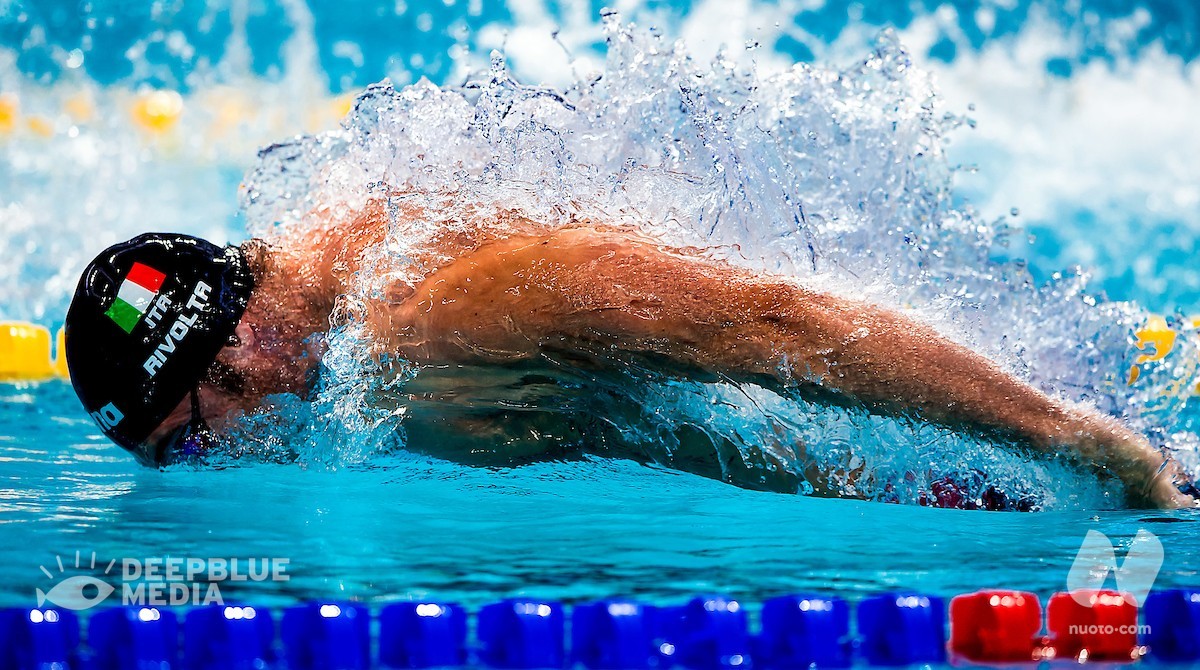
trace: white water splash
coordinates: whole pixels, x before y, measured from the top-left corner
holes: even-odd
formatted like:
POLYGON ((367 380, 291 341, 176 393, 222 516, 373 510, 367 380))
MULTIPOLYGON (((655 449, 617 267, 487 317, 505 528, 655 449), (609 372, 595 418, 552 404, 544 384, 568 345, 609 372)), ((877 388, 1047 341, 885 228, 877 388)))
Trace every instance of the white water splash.
MULTIPOLYGON (((1099 302, 1084 292, 1082 279, 1069 276, 1037 288, 1020 265, 994 261, 1011 232, 1003 221, 987 221, 954 204, 947 139, 961 124, 893 35, 885 33, 862 63, 841 71, 801 65, 779 74, 764 74, 722 55, 710 64, 692 59, 685 47, 622 25, 610 19, 608 59, 602 76, 559 90, 524 86, 513 79, 499 54, 487 80, 459 91, 422 83, 397 91, 386 83, 368 89, 340 131, 273 147, 247 178, 243 198, 251 233, 286 238, 314 224, 313 211, 355 211, 369 198, 389 197, 399 212, 390 218, 389 234, 338 313, 343 325, 331 341, 336 361, 320 400, 327 413, 359 426, 373 423, 360 412, 376 412, 378 364, 357 336, 358 313, 393 283, 414 284, 449 259, 437 257, 437 241, 451 231, 469 240, 512 232, 499 212, 515 211, 547 230, 581 219, 631 226, 668 244, 702 247, 713 257, 757 270, 803 278, 812 285, 912 312, 1043 389, 1161 429, 1187 396, 1172 398, 1154 414, 1144 412, 1146 396, 1166 382, 1147 377, 1136 393, 1124 386, 1130 330, 1143 316, 1131 306, 1099 302)), ((830 484, 844 493, 911 501, 945 474, 985 471, 987 481, 1017 498, 1036 488, 1040 504, 1096 504, 1103 492, 1052 464, 1034 464, 945 431, 817 407, 750 388, 736 389, 650 381, 636 394, 646 410, 640 417, 601 403, 586 410, 616 417, 620 433, 663 448, 650 459, 671 462, 669 436, 684 425, 737 448, 747 468, 769 468, 773 463, 797 473, 818 462, 825 471, 856 471, 855 477, 830 484), (805 447, 803 455, 763 456, 778 439, 780 420, 805 447)), ((403 425, 401 416, 390 416, 387 431, 403 425)))

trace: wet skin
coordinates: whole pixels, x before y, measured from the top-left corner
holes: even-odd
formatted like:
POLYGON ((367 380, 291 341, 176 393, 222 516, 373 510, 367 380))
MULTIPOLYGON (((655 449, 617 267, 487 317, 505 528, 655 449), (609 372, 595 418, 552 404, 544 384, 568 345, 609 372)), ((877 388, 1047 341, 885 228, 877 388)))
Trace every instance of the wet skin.
MULTIPOLYGON (((379 350, 428 366, 511 366, 566 352, 592 358, 597 352, 666 368, 689 377, 751 382, 816 398, 861 405, 881 414, 912 417, 1046 454, 1067 453, 1124 482, 1130 505, 1169 507, 1193 506, 1197 501, 1179 492, 1174 481, 1184 481, 1178 466, 1124 425, 1091 409, 1056 401, 1004 372, 994 363, 904 314, 810 290, 794 279, 753 273, 704 258, 693 251, 663 247, 632 232, 581 223, 551 232, 513 216, 504 238, 456 233, 446 236, 428 258, 414 259, 431 269, 415 288, 398 284, 364 307, 366 319, 379 350)), ((243 377, 239 390, 206 381, 199 386, 201 409, 216 431, 235 412, 253 410, 267 393, 302 392, 320 353, 320 334, 327 330, 338 296, 344 293, 366 250, 383 239, 387 216, 377 203, 347 222, 332 221, 285 247, 253 241, 246 246, 258 283, 237 333, 238 344, 223 350, 217 360, 243 377)), ((150 439, 169 433, 190 417, 190 402, 185 399, 150 439)))

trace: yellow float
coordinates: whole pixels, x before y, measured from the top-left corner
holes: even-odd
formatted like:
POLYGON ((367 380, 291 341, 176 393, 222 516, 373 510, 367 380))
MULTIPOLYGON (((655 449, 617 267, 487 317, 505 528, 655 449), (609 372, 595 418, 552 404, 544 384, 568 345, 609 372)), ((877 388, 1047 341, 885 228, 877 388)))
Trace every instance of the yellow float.
POLYGON ((12 133, 15 129, 20 115, 20 107, 18 98, 12 94, 0 94, 0 134, 12 133))
POLYGON ((132 119, 143 129, 155 133, 164 133, 172 129, 178 122, 185 106, 182 97, 178 92, 169 90, 158 90, 138 95, 131 108, 132 119))
POLYGON ((58 359, 53 358, 50 330, 43 326, 25 322, 9 321, 0 323, 0 382, 28 382, 67 377, 65 358, 62 354, 63 350, 64 335, 61 328, 57 336, 58 359))

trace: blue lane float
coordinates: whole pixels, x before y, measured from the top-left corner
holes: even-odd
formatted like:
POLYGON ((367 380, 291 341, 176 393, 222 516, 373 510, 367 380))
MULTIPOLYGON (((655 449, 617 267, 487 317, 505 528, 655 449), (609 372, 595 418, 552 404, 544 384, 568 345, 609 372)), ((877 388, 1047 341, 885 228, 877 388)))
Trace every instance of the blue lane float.
POLYGON ((249 606, 211 606, 190 610, 185 617, 183 667, 189 670, 260 670, 276 661, 274 642, 275 633, 273 620, 268 610, 249 606))
POLYGON ((1200 590, 1169 590, 1151 593, 1144 604, 1142 612, 1146 631, 1141 643, 1147 645, 1150 655, 1157 660, 1174 663, 1200 662, 1200 590))
POLYGON ((0 610, 0 669, 9 670, 64 668, 78 667, 77 655, 80 639, 78 619, 72 612, 54 609, 30 608, 0 610))
POLYGON ((450 604, 405 602, 386 606, 380 612, 379 654, 380 664, 386 668, 425 668, 461 666, 467 662, 467 612, 456 604, 450 604))
POLYGON ((761 630, 753 655, 756 667, 769 669, 780 668, 804 668, 812 666, 841 668, 850 666, 852 644, 849 607, 843 599, 811 594, 777 597, 764 602, 761 614, 761 630))
POLYGON ((663 643, 660 647, 664 655, 663 665, 677 664, 691 669, 714 668, 736 668, 748 665, 750 654, 746 613, 738 601, 722 596, 708 596, 694 599, 682 607, 663 608, 659 616, 659 628, 663 643))
POLYGON ((945 604, 940 598, 909 593, 892 593, 867 598, 858 605, 858 619, 862 656, 868 664, 880 666, 897 666, 928 663, 944 663, 946 658, 945 621, 945 604))
MULTIPOLYGON (((473 637, 468 612, 454 603, 408 602, 384 606, 378 613, 378 632, 372 633, 372 611, 358 603, 316 603, 284 609, 278 628, 270 610, 243 605, 196 608, 183 614, 166 608, 136 607, 106 609, 88 613, 86 645, 81 642, 79 620, 71 611, 48 608, 0 608, 0 670, 48 669, 143 670, 217 670, 416 668, 479 666, 502 668, 773 668, 934 665, 946 662, 946 607, 941 598, 911 593, 893 593, 866 598, 854 608, 839 598, 810 594, 776 597, 762 604, 759 631, 750 631, 746 610, 737 600, 723 596, 700 596, 681 606, 657 607, 630 600, 608 600, 578 605, 570 613, 570 648, 566 644, 567 615, 560 603, 517 598, 485 606, 479 611, 473 637), (851 610, 856 614, 857 635, 851 633, 851 610)), ((1200 589, 1153 592, 1142 607, 1142 639, 1149 660, 1172 664, 1200 662, 1200 589)))
POLYGON ((560 603, 529 600, 510 600, 482 607, 478 619, 479 659, 486 665, 497 668, 558 668, 564 666, 564 612, 560 603))
POLYGON ((626 600, 607 600, 577 606, 573 609, 571 622, 572 656, 573 661, 593 670, 612 668, 623 668, 634 670, 658 667, 658 647, 655 643, 655 627, 656 608, 626 600))
POLYGON ((93 655, 92 662, 94 670, 139 670, 147 668, 177 668, 179 629, 177 617, 173 611, 161 608, 143 607, 123 607, 98 612, 90 617, 88 623, 88 639, 93 655))
POLYGON ((344 670, 368 670, 371 666, 370 641, 370 616, 366 607, 358 604, 342 603, 337 604, 327 603, 287 608, 282 618, 280 635, 284 651, 283 657, 289 670, 326 670, 332 668, 344 670))

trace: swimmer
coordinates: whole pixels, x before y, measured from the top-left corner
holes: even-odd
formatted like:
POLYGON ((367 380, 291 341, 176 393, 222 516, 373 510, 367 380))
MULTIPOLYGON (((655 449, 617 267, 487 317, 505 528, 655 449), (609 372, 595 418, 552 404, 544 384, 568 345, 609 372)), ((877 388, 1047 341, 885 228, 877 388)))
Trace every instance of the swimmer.
MULTIPOLYGON (((430 369, 505 370, 543 359, 592 361, 623 358, 685 378, 752 383, 969 432, 1032 453, 1066 455, 1124 483, 1128 505, 1179 508, 1198 504, 1179 465, 1126 425, 1088 408, 1056 400, 1011 376, 989 360, 902 313, 811 290, 795 279, 750 272, 677 248, 669 248, 625 230, 578 222, 549 233, 512 215, 511 236, 483 240, 448 234, 431 258, 441 259, 416 287, 398 282, 365 305, 364 318, 377 351, 430 369)), ((361 212, 286 244, 255 239, 226 249, 182 234, 147 234, 105 250, 84 272, 66 318, 66 354, 73 385, 86 409, 107 436, 150 466, 160 466, 204 449, 204 436, 225 430, 240 413, 252 411, 271 393, 306 394, 314 382, 323 334, 368 249, 384 240, 388 214, 378 201, 361 212)))

